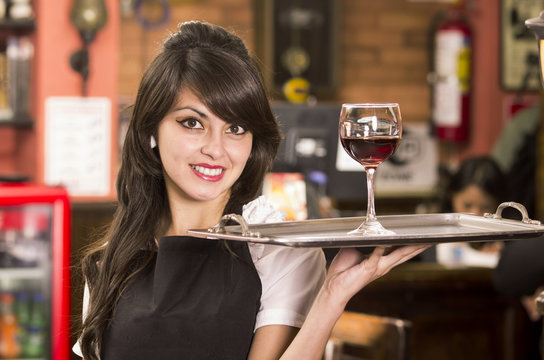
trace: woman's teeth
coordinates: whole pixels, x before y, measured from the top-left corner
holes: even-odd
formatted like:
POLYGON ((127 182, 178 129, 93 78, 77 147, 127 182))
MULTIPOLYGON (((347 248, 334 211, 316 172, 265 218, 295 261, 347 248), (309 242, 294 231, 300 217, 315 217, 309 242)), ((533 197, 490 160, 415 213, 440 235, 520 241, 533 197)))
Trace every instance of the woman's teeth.
POLYGON ((222 168, 218 168, 212 169, 200 166, 192 166, 195 170, 207 176, 215 176, 220 175, 223 171, 223 169, 222 168))

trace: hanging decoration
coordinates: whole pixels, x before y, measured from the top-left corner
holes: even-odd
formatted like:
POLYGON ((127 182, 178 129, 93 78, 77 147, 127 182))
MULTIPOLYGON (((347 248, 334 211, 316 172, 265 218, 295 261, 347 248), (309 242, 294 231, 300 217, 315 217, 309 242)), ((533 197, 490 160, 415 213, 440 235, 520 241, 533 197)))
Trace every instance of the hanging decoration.
POLYGON ((134 11, 136 19, 144 29, 150 30, 162 27, 169 23, 171 15, 171 7, 168 0, 136 0, 134 4, 134 11))
POLYGON ((107 12, 104 0, 75 0, 70 15, 70 20, 79 33, 83 43, 83 47, 72 54, 70 58, 70 62, 71 68, 82 76, 82 96, 87 96, 87 82, 89 74, 89 53, 88 49, 90 44, 94 41, 97 32, 105 26, 107 22, 107 12))

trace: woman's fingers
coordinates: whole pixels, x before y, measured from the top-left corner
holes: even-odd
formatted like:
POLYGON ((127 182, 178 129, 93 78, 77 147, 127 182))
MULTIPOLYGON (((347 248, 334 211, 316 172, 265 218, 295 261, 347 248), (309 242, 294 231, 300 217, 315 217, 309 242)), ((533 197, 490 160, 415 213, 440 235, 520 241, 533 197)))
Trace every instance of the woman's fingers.
POLYGON ((409 260, 415 256, 419 254, 430 247, 432 245, 428 245, 415 245, 403 246, 395 249, 390 253, 381 257, 380 262, 380 276, 384 275, 396 266, 401 264, 409 260))
POLYGON ((408 246, 403 246, 395 249, 388 254, 384 255, 388 247, 377 246, 370 255, 365 255, 356 249, 354 248, 342 248, 334 259, 329 268, 329 272, 336 273, 342 272, 364 262, 365 272, 381 272, 385 269, 388 271, 393 267, 410 259, 430 247, 432 245, 412 245, 408 246))
POLYGON ((351 297, 366 285, 389 272, 392 268, 406 261, 427 249, 431 245, 412 245, 408 246, 404 246, 394 249, 391 253, 384 255, 386 248, 381 246, 375 248, 369 256, 365 256, 355 249, 351 248, 343 248, 337 255, 329 268, 329 272, 328 289, 334 293, 339 292, 344 294, 343 296, 351 297))
POLYGON ((354 266, 358 264, 363 260, 365 256, 355 248, 341 248, 333 260, 329 268, 329 272, 338 273, 336 272, 341 272, 354 266))
POLYGON ((379 269, 381 260, 385 252, 386 248, 387 247, 382 247, 380 246, 375 248, 368 259, 364 260, 365 271, 367 271, 370 273, 375 273, 380 270, 379 269))

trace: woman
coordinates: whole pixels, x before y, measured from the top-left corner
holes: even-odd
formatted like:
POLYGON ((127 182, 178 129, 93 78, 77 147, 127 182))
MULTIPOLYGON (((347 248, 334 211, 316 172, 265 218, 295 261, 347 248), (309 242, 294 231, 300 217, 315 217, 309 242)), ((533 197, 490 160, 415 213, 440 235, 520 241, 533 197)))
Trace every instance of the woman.
MULTIPOLYGON (((507 179, 495 161, 490 156, 475 156, 464 161, 450 179, 446 191, 446 195, 442 207, 442 212, 470 213, 481 217, 486 213, 494 213, 501 203, 508 200, 509 189, 507 179)), ((438 261, 447 265, 461 265, 495 267, 498 261, 500 251, 503 245, 503 241, 492 241, 488 242, 458 243, 450 243, 438 244, 436 248, 436 256, 438 261)), ((503 217, 507 215, 508 211, 504 211, 503 217)))
POLYGON ((500 203, 509 200, 509 192, 508 180, 496 162, 490 156, 475 156, 464 161, 459 168, 451 178, 447 190, 446 198, 443 205, 443 212, 451 212, 470 213, 481 216, 487 212, 494 213, 500 203))
POLYGON ((84 359, 280 359, 319 359, 333 326, 351 296, 368 283, 423 250, 424 246, 404 247, 382 257, 384 248, 377 248, 371 256, 363 260, 356 250, 346 250, 339 253, 325 278, 323 254, 320 249, 297 249, 194 238, 187 236, 187 229, 212 227, 226 213, 242 213, 250 222, 277 221, 281 218, 258 194, 265 174, 272 164, 280 139, 278 127, 269 106, 260 75, 240 38, 219 27, 199 22, 186 22, 165 41, 162 51, 149 66, 142 79, 127 132, 117 186, 119 204, 112 225, 103 240, 89 251, 83 262, 83 270, 88 289, 84 302, 84 319, 79 343, 84 359))

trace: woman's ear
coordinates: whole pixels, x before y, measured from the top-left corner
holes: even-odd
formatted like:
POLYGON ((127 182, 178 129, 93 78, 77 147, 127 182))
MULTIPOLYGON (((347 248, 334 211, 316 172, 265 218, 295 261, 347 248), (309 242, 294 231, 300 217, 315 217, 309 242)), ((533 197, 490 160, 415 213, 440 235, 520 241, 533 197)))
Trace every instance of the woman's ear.
POLYGON ((156 140, 155 140, 154 136, 151 136, 150 141, 150 145, 152 149, 156 148, 157 146, 156 140))

